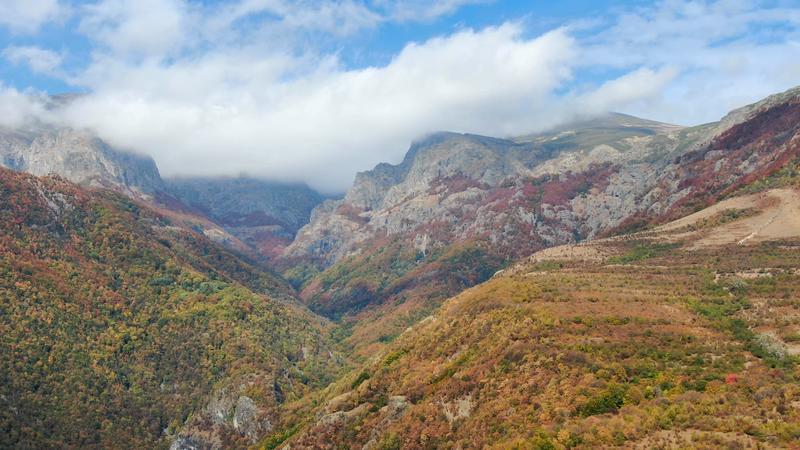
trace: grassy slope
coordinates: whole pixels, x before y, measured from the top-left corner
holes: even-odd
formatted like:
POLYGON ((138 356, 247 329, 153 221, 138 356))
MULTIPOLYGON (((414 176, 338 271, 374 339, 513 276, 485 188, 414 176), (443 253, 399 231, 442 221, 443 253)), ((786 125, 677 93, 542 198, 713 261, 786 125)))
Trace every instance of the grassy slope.
MULTIPOLYGON (((0 170, 0 391, 0 447, 33 448, 62 447, 149 448, 169 445, 164 430, 174 432, 207 401, 211 390, 243 374, 282 374, 275 379, 289 401, 322 384, 336 369, 338 363, 327 355, 326 324, 293 301, 288 287, 273 276, 253 268, 201 236, 170 228, 164 219, 123 197, 107 192, 88 192, 59 179, 34 177, 0 170), (307 358, 300 356, 303 345, 311 350, 307 358)), ((275 386, 254 386, 249 396, 269 408, 280 408, 269 395, 275 386)))
POLYGON ((613 257, 594 261, 564 260, 530 263, 470 289, 446 302, 438 313, 399 337, 387 350, 313 400, 322 419, 305 421, 305 427, 293 435, 292 446, 344 447, 370 442, 378 448, 594 448, 602 446, 691 446, 714 449, 727 444, 790 446, 800 440, 800 379, 796 343, 800 329, 800 239, 688 251, 685 246, 630 238, 597 243, 613 257))

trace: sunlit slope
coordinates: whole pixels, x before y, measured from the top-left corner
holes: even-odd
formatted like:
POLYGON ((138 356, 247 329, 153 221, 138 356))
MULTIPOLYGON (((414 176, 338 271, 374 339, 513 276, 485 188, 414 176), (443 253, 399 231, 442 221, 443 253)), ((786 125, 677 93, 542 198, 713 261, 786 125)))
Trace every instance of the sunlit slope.
POLYGON ((487 279, 498 270, 541 249, 639 230, 689 215, 737 193, 743 186, 776 187, 796 176, 800 152, 800 87, 733 111, 716 123, 684 128, 618 115, 573 124, 550 132, 511 141, 481 136, 439 133, 413 145, 401 165, 380 164, 372 171, 361 173, 343 199, 321 205, 284 255, 282 273, 301 288, 301 299, 317 313, 343 321, 341 335, 366 356, 436 309, 445 299, 487 279))
POLYGON ((800 270, 800 228, 792 222, 799 194, 789 181, 781 189, 734 196, 710 209, 665 226, 629 236, 546 250, 445 302, 441 310, 405 332, 381 354, 327 391, 327 400, 308 424, 285 443, 292 448, 352 446, 371 448, 792 448, 800 439, 800 270))
POLYGON ((258 439, 280 420, 281 405, 324 383, 339 365, 324 337, 328 323, 305 310, 290 295, 290 289, 276 278, 249 265, 201 236, 170 225, 164 218, 122 196, 106 191, 87 191, 58 178, 39 178, 0 169, 0 448, 165 448, 179 436, 226 446, 244 446, 258 439), (210 419, 209 414, 221 411, 223 416, 210 419))

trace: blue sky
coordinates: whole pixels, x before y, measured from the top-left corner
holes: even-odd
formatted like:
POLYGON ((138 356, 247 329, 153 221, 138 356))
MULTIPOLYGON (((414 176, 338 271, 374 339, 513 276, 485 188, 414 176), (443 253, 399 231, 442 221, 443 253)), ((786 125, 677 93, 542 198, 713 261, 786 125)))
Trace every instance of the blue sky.
MULTIPOLYGON (((424 41, 433 37, 449 34, 464 28, 483 28, 508 22, 524 22, 527 34, 532 35, 545 32, 573 21, 601 17, 611 11, 622 11, 635 6, 647 5, 647 1, 617 0, 584 0, 545 2, 514 0, 504 0, 467 2, 462 6, 432 18, 386 22, 342 38, 328 41, 322 47, 326 50, 338 53, 346 66, 354 68, 386 64, 409 42, 424 41)), ((4 48, 10 45, 32 45, 55 50, 65 55, 63 66, 66 71, 80 70, 88 65, 94 47, 92 41, 79 29, 81 20, 80 8, 93 3, 89 1, 62 2, 68 7, 56 20, 44 22, 35 33, 21 31, 12 27, 0 27, 0 42, 4 48)), ((79 86, 72 85, 61 78, 37 73, 24 64, 9 64, 7 60, 0 68, 0 78, 6 85, 21 89, 32 88, 50 93, 85 91, 79 86)), ((206 0, 198 3, 209 5, 231 3, 223 0, 206 0)))
POLYGON ((90 129, 116 147, 153 155, 164 173, 204 175, 247 173, 287 181, 305 181, 325 191, 346 188, 355 173, 382 161, 399 162, 411 140, 433 131, 448 130, 506 136, 529 133, 610 110, 686 125, 716 120, 731 109, 800 83, 800 2, 783 0, 548 1, 482 0, 3 0, 0 4, 0 125, 19 125, 33 119, 90 129), (76 92, 84 95, 56 108, 46 106, 46 94, 76 92))

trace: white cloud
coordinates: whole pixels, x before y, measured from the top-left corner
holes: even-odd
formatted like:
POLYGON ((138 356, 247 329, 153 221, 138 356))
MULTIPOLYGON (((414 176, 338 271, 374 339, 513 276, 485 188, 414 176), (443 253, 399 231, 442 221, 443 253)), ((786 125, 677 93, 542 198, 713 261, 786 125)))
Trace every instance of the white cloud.
POLYGON ((678 73, 673 67, 665 67, 657 70, 649 68, 641 68, 604 83, 598 87, 582 93, 574 93, 566 99, 569 105, 564 111, 569 115, 582 117, 600 114, 612 110, 621 110, 649 102, 658 97, 678 73))
POLYGON ((759 1, 726 0, 714 1, 684 1, 672 0, 660 2, 652 6, 625 11, 582 41, 580 61, 587 68, 604 66, 616 70, 635 70, 642 67, 670 67, 676 72, 673 80, 648 102, 635 105, 629 112, 660 120, 690 125, 715 120, 729 110, 800 83, 800 8, 782 6, 767 8, 759 1))
POLYGON ((34 46, 10 46, 3 50, 2 56, 10 62, 17 65, 22 64, 26 65, 35 73, 50 75, 58 74, 58 70, 63 61, 63 55, 50 50, 44 49, 34 46))
POLYGON ((247 172, 279 179, 302 179, 326 190, 342 189, 350 182, 355 169, 365 169, 383 160, 400 160, 409 142, 423 133, 440 129, 527 131, 546 115, 531 106, 546 101, 548 94, 570 76, 569 64, 575 49, 572 39, 560 30, 532 39, 522 39, 520 26, 509 24, 480 31, 467 31, 417 44, 410 44, 386 66, 354 70, 341 69, 333 59, 301 77, 287 79, 283 76, 305 62, 279 54, 259 59, 244 49, 240 53, 210 54, 198 59, 182 60, 169 64, 148 64, 136 67, 102 63, 92 68, 93 94, 77 100, 64 113, 72 125, 92 127, 114 144, 153 152, 165 174, 187 173, 202 174, 247 172))
POLYGON ((335 2, 325 1, 307 1, 281 2, 271 11, 281 16, 283 25, 291 29, 299 29, 323 31, 339 35, 349 35, 362 29, 375 27, 382 20, 379 14, 371 10, 363 4, 355 1, 344 0, 335 2))
POLYGON ((13 88, 5 86, 0 82, 0 126, 4 127, 13 128, 19 127, 24 125, 32 120, 39 119, 46 119, 48 114, 44 106, 42 95, 34 92, 20 92, 13 88))
POLYGON ((113 51, 117 57, 134 56, 148 56, 163 57, 180 50, 187 40, 189 5, 181 0, 103 0, 98 2, 84 6, 80 27, 86 35, 113 51))
POLYGON ((495 0, 380 0, 375 2, 379 7, 383 8, 389 18, 402 21, 426 21, 434 19, 440 16, 449 14, 454 12, 463 6, 472 4, 489 3, 495 0))
POLYGON ((0 25, 9 28, 12 32, 19 33, 34 33, 44 24, 51 21, 64 20, 70 11, 57 0, 4 0, 0 2, 0 25))
POLYGON ((184 50, 216 48, 227 43, 239 43, 245 38, 253 41, 266 40, 265 45, 279 46, 297 39, 299 33, 327 33, 339 36, 351 34, 366 28, 372 28, 383 20, 382 16, 356 0, 298 0, 294 1, 274 0, 244 0, 206 4, 184 0, 102 0, 84 7, 80 29, 113 51, 115 58, 121 55, 156 58, 174 55, 184 50))
POLYGON ((328 32, 337 35, 346 35, 365 28, 372 28, 383 20, 380 14, 358 0, 296 0, 292 1, 278 0, 241 0, 213 9, 214 13, 210 20, 211 29, 217 29, 221 26, 228 26, 237 21, 260 15, 268 14, 272 18, 265 21, 267 26, 274 27, 278 26, 284 30, 295 30, 299 29, 328 32))

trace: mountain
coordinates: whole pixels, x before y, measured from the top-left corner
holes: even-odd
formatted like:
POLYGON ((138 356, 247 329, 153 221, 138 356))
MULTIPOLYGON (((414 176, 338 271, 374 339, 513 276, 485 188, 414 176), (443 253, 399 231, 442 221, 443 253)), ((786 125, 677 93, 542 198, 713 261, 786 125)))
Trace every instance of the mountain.
MULTIPOLYGON (((585 173, 591 167, 612 162, 618 164, 643 160, 659 150, 653 142, 672 138, 681 128, 617 114, 595 120, 577 123, 571 128, 561 128, 551 133, 508 140, 480 136, 451 133, 437 133, 412 145, 402 163, 398 165, 380 164, 374 170, 357 174, 354 184, 342 200, 330 202, 319 210, 309 226, 305 227, 287 253, 288 257, 309 254, 325 265, 329 265, 352 253, 361 242, 379 233, 395 236, 432 222, 452 223, 474 214, 477 224, 462 225, 462 229, 446 229, 444 241, 491 233, 493 226, 498 224, 497 213, 505 215, 499 221, 508 222, 505 216, 525 222, 514 210, 508 211, 499 201, 507 202, 516 192, 516 179, 536 179, 544 175, 585 173), (487 204, 496 204, 492 211, 485 211, 487 204), (465 209, 464 204, 474 205, 465 209)), ((502 241, 505 237, 494 233, 491 240, 502 241)), ((432 237, 426 241, 434 245, 442 243, 432 237)))
MULTIPOLYGON (((150 157, 115 149, 89 131, 35 123, 13 129, 0 127, 0 166, 40 176, 56 174, 81 185, 115 190, 137 199, 146 201, 164 214, 171 215, 177 224, 203 232, 206 236, 254 259, 270 258, 279 253, 293 238, 297 230, 307 223, 312 209, 323 200, 322 196, 304 185, 282 184, 247 178, 185 178, 163 181, 154 161, 150 157)), ((68 98, 53 100, 64 102, 68 98)))
POLYGON ((442 299, 485 280, 512 261, 546 247, 583 241, 616 232, 635 229, 685 215, 707 205, 741 185, 773 172, 798 156, 797 136, 800 118, 800 87, 730 113, 719 122, 686 128, 614 114, 535 135, 506 139, 441 132, 414 144, 399 165, 380 164, 372 171, 361 173, 343 199, 323 203, 312 214, 311 222, 301 229, 278 263, 285 276, 302 289, 302 299, 315 311, 333 318, 346 318, 353 344, 389 340, 434 309, 442 299))
POLYGON ((550 248, 536 253, 485 282, 448 299, 440 309, 403 332, 395 341, 307 404, 301 428, 282 442, 281 448, 508 448, 531 449, 593 448, 795 448, 800 438, 800 250, 800 166, 796 161, 769 175, 735 189, 720 202, 678 220, 639 233, 550 248))
MULTIPOLYGON (((30 123, 22 127, 12 129, 0 127, 0 167, 41 176, 54 174, 86 187, 109 189, 126 195, 134 199, 147 202, 151 207, 160 208, 163 214, 171 215, 175 224, 204 233, 210 238, 245 254, 251 249, 201 213, 184 205, 168 192, 154 161, 149 157, 115 149, 89 131, 36 123, 30 123)), ((69 98, 58 97, 52 101, 67 102, 69 98)))
POLYGON ((58 174, 76 183, 105 187, 117 187, 129 193, 142 194, 150 194, 163 189, 163 184, 154 161, 148 157, 116 150, 89 132, 42 125, 29 125, 18 129, 0 128, 0 166, 41 176, 53 173, 58 174))
POLYGON ((278 255, 294 238, 297 231, 308 222, 312 209, 325 199, 321 195, 304 185, 279 184, 251 178, 241 177, 237 178, 184 178, 167 180, 167 190, 183 203, 202 212, 206 216, 257 251, 261 256, 272 257, 278 255))
POLYGON ((135 156, 120 154, 87 133, 66 130, 3 130, 3 163, 21 171, 61 172, 65 175, 39 177, 0 168, 0 448, 158 448, 187 449, 260 448, 791 448, 800 438, 800 338, 800 87, 732 112, 718 122, 685 128, 613 113, 545 132, 508 139, 440 132, 413 143, 403 161, 360 173, 344 198, 323 200, 303 186, 282 186, 250 179, 162 180, 135 156), (50 133, 68 136, 47 147, 57 162, 36 158, 50 133))
POLYGON ((0 168, 0 382, 0 448, 233 448, 251 444, 282 423, 282 405, 328 383, 343 364, 328 336, 331 324, 311 313, 294 298, 292 288, 274 275, 250 264, 200 234, 175 225, 146 204, 110 190, 83 189, 60 177, 37 177, 0 168))

